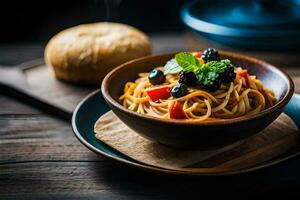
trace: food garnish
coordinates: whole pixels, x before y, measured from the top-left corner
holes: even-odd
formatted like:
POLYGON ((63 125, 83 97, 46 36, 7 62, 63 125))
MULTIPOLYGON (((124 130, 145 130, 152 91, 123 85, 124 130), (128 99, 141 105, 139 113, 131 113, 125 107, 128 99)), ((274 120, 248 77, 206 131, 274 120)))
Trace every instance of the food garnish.
POLYGON ((181 104, 177 101, 175 101, 171 106, 169 110, 170 119, 187 119, 187 117, 184 112, 181 104))
POLYGON ((148 77, 149 81, 152 85, 158 85, 164 82, 165 82, 165 78, 164 74, 161 70, 155 69, 154 69, 149 73, 148 77))
POLYGON ((179 53, 175 55, 175 60, 168 61, 165 67, 165 74, 172 74, 177 73, 181 68, 179 76, 180 76, 179 82, 184 83, 189 86, 191 86, 197 83, 202 86, 206 89, 210 91, 214 91, 218 90, 222 82, 228 83, 234 80, 236 75, 235 76, 234 68, 229 59, 218 60, 218 54, 216 50, 212 51, 212 50, 203 51, 203 55, 206 51, 206 53, 209 58, 206 63, 202 64, 199 61, 197 57, 190 53, 185 52, 179 53), (208 61, 210 59, 212 61, 208 61), (213 60, 212 59, 217 59, 213 60))
POLYGON ((186 95, 188 91, 188 89, 186 85, 182 83, 180 83, 176 85, 171 89, 171 94, 174 98, 178 98, 186 95))
POLYGON ((204 61, 206 63, 212 61, 220 61, 220 56, 217 50, 216 50, 212 48, 207 48, 209 49, 204 50, 201 56, 201 57, 204 61))
POLYGON ((168 86, 161 86, 163 87, 153 88, 155 89, 150 89, 146 91, 148 95, 152 101, 156 101, 160 99, 166 99, 170 97, 171 96, 170 93, 171 88, 168 86))

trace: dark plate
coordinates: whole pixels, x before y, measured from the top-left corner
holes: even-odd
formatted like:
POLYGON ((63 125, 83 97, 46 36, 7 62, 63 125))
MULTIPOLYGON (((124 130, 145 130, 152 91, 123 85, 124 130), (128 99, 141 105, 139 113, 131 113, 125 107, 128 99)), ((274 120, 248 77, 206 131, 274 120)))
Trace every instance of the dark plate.
MULTIPOLYGON (((249 168, 247 168, 235 171, 220 172, 216 173, 190 172, 185 172, 166 169, 150 166, 136 161, 116 151, 108 146, 104 143, 96 139, 94 135, 94 124, 98 118, 109 110, 108 106, 103 98, 100 90, 96 90, 80 102, 75 110, 73 114, 72 123, 72 127, 76 137, 78 138, 81 143, 91 150, 98 154, 120 162, 125 164, 131 166, 141 169, 163 173, 178 175, 195 175, 202 176, 223 175, 238 174, 252 171, 268 167, 273 165, 284 161, 296 156, 300 153, 300 142, 296 144, 296 146, 284 154, 274 159, 249 168)), ((299 106, 300 99, 300 95, 294 95, 290 103, 286 106, 285 110, 288 115, 292 117, 299 127, 300 125, 300 116, 295 112, 295 109, 300 109, 300 104, 299 106)))

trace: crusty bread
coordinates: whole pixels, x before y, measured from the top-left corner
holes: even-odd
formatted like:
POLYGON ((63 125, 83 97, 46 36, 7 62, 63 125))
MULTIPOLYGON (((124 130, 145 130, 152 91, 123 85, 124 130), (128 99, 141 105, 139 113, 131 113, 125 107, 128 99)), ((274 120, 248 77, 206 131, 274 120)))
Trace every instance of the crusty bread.
POLYGON ((52 38, 47 45, 45 51, 45 60, 48 66, 52 67, 57 78, 65 81, 76 82, 99 85, 101 81, 107 73, 115 67, 127 61, 140 57, 148 55, 151 53, 150 41, 146 35, 135 28, 127 25, 107 22, 100 22, 98 23, 86 24, 73 27, 65 30, 59 33, 52 38))

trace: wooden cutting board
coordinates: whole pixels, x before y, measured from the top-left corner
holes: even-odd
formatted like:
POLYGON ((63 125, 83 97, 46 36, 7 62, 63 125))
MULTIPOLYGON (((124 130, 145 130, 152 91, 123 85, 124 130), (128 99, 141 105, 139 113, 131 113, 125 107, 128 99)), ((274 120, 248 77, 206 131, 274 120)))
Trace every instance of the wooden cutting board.
POLYGON ((40 60, 38 60, 28 63, 28 66, 22 66, 25 68, 24 72, 28 85, 29 89, 35 94, 37 94, 40 98, 45 99, 52 102, 56 106, 65 109, 71 113, 73 112, 76 106, 83 98, 96 89, 99 89, 96 87, 86 86, 70 84, 66 82, 60 81, 55 78, 53 72, 51 68, 45 65, 44 61, 40 60))

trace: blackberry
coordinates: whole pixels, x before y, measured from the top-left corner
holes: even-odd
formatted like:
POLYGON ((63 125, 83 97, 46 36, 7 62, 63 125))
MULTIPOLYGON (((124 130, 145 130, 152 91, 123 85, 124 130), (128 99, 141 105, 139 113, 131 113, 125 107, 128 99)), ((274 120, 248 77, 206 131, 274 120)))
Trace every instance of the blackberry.
POLYGON ((209 49, 204 50, 201 56, 201 57, 204 61, 206 63, 210 61, 220 61, 220 56, 217 50, 216 50, 212 48, 207 48, 209 49))
POLYGON ((181 71, 179 74, 179 83, 182 83, 188 85, 186 86, 191 86, 195 85, 197 81, 197 77, 196 76, 193 72, 189 72, 181 71))
POLYGON ((207 90, 213 92, 219 89, 221 85, 222 81, 220 77, 216 79, 215 79, 214 83, 211 85, 204 85, 203 87, 207 90))
POLYGON ((234 67, 233 66, 229 66, 222 74, 220 74, 222 82, 225 83, 229 83, 233 81, 234 81, 234 80, 236 77, 236 75, 234 71, 234 67))
POLYGON ((187 86, 185 84, 181 83, 180 83, 176 85, 171 89, 171 94, 174 98, 178 98, 183 96, 187 94, 188 90, 187 86))
POLYGON ((154 69, 149 73, 148 77, 149 81, 152 85, 158 85, 165 82, 165 78, 164 74, 161 70, 155 69, 154 69))

